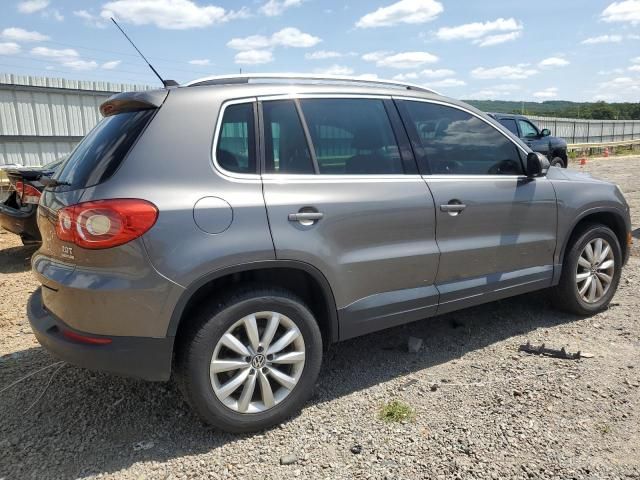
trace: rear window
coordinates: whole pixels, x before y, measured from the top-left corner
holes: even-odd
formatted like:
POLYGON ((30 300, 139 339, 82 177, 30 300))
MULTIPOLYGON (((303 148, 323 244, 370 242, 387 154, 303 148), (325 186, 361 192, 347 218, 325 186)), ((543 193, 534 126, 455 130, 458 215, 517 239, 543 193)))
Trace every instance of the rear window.
POLYGON ((69 183, 71 189, 84 188, 98 184, 110 178, 118 168, 136 140, 149 122, 153 115, 155 110, 143 110, 139 111, 121 113, 105 118, 81 141, 61 168, 55 178, 61 182, 69 183))

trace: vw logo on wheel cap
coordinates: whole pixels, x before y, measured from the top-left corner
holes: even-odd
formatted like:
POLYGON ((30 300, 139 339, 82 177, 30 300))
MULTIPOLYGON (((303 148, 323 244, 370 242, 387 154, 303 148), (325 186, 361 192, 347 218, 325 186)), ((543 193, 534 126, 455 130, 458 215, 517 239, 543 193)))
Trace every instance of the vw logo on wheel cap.
POLYGON ((253 368, 260 369, 265 366, 266 360, 265 356, 262 354, 257 354, 251 359, 251 364, 253 368))

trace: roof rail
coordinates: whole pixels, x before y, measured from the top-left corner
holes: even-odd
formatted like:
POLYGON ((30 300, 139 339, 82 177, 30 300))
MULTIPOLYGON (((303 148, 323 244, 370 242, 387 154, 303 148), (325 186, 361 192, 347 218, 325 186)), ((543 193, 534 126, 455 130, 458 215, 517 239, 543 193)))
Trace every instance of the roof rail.
POLYGON ((297 83, 304 82, 315 83, 320 82, 351 83, 372 86, 388 86, 437 94, 439 93, 424 86, 392 80, 333 75, 311 74, 277 73, 270 74, 251 74, 229 75, 213 76, 197 79, 182 85, 187 87, 191 86, 222 85, 252 83, 297 83))

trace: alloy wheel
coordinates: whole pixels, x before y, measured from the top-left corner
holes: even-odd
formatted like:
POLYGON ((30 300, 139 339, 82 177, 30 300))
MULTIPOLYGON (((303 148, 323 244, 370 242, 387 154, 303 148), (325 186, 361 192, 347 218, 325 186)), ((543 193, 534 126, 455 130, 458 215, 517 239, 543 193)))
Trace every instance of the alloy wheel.
POLYGON ((238 413, 260 413, 272 408, 283 400, 293 391, 303 372, 305 361, 305 345, 302 333, 293 321, 286 316, 277 312, 265 311, 247 315, 233 324, 222 336, 215 347, 210 364, 210 377, 214 393, 225 406, 238 413))
POLYGON ((588 303, 595 303, 601 300, 608 291, 613 280, 615 268, 615 258, 610 244, 604 238, 595 238, 586 244, 578 259, 576 274, 576 286, 578 293, 582 300, 588 303))

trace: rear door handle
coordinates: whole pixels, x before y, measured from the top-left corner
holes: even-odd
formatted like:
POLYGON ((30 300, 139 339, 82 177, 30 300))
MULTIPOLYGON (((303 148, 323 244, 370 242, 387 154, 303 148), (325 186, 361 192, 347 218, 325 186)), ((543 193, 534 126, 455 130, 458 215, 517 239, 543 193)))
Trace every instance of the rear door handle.
POLYGON ((290 213, 288 216, 288 220, 292 222, 298 222, 304 225, 311 225, 317 221, 318 221, 324 217, 324 214, 321 212, 298 212, 296 213, 290 213))
POLYGON ((466 208, 466 204, 464 204, 458 201, 453 200, 447 204, 440 205, 440 210, 443 212, 447 212, 450 216, 455 216, 459 214, 466 208))

